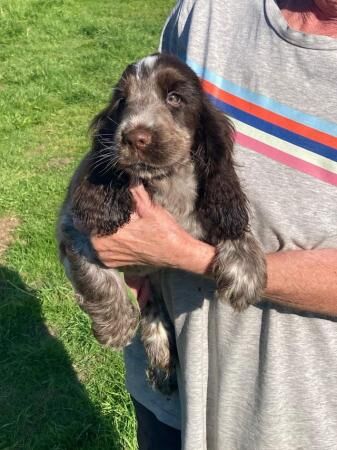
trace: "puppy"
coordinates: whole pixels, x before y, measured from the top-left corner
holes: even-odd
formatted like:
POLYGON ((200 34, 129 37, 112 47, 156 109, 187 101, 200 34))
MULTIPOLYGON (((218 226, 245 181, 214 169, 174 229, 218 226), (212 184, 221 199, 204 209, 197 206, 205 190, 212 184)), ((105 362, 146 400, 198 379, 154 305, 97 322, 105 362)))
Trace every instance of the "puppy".
MULTIPOLYGON (((91 245, 89 235, 109 235, 128 222, 135 207, 130 191, 130 186, 143 183, 152 200, 167 209, 181 226, 193 236, 216 247, 216 255, 211 268, 217 287, 216 296, 221 301, 230 303, 234 309, 241 311, 260 299, 266 280, 266 269, 263 253, 250 231, 246 196, 242 191, 233 165, 233 144, 234 130, 228 119, 211 105, 203 91, 199 79, 191 69, 174 56, 163 54, 154 54, 128 66, 117 84, 110 103, 92 122, 93 142, 90 152, 86 155, 72 179, 60 216, 58 234, 61 259, 67 274, 75 289, 80 306, 90 315, 94 334, 100 343, 119 350, 129 344, 138 328, 149 360, 148 376, 151 384, 165 393, 174 389, 174 372, 175 356, 174 333, 160 292, 153 283, 154 294, 142 313, 128 297, 121 273, 100 264, 91 245)), ((124 273, 149 275, 154 281, 156 267, 126 267, 124 273)))

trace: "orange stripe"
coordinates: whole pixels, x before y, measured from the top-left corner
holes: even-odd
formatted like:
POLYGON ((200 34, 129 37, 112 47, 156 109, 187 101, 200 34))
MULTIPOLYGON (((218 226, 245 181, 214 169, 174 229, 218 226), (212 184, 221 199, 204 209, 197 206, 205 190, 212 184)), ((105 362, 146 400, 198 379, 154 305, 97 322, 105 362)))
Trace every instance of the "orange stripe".
POLYGON ((223 101, 237 108, 275 125, 282 127, 292 132, 333 148, 337 150, 337 138, 326 133, 314 129, 305 125, 300 124, 297 122, 279 115, 266 109, 246 101, 223 90, 206 80, 202 80, 202 84, 205 91, 218 99, 223 101))

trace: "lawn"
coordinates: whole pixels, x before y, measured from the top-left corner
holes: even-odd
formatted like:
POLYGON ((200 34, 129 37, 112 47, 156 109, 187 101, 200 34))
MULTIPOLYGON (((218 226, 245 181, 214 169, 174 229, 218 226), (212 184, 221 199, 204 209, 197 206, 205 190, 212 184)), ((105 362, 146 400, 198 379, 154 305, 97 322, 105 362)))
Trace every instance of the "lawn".
POLYGON ((110 95, 111 89, 126 64, 156 50, 162 26, 174 0, 2 0, 0 6, 0 285, 0 449, 47 450, 106 450, 135 449, 135 423, 130 399, 124 389, 122 355, 101 348, 92 337, 88 320, 74 303, 72 291, 58 262, 54 235, 57 212, 70 176, 89 144, 87 128, 92 116, 101 109, 110 95))

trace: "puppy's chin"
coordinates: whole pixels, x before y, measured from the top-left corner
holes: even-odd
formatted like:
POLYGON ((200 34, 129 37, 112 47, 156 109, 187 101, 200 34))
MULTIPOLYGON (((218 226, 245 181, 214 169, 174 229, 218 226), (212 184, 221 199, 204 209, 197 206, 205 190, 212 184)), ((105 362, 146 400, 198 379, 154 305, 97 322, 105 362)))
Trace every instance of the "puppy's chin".
POLYGON ((158 166, 144 162, 135 162, 133 163, 127 163, 129 164, 119 163, 118 165, 121 170, 128 174, 131 178, 138 179, 149 180, 158 178, 162 178, 168 176, 172 171, 172 167, 158 166))

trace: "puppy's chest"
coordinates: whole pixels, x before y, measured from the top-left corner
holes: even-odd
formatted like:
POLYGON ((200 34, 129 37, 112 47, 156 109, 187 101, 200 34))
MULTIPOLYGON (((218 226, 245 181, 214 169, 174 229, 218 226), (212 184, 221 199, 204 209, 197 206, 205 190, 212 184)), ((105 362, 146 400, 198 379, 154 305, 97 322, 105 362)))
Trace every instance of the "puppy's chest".
POLYGON ((198 220, 195 207, 197 198, 197 181, 193 172, 182 174, 161 180, 153 182, 151 190, 154 201, 159 204, 171 213, 179 224, 188 232, 197 238, 202 238, 203 235, 201 226, 198 220))

